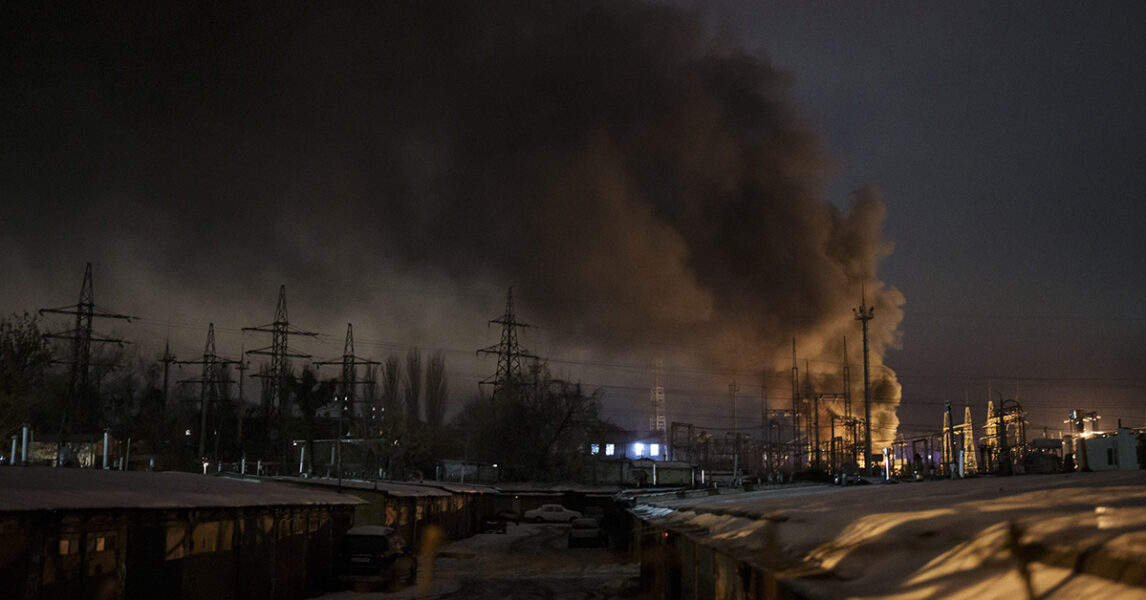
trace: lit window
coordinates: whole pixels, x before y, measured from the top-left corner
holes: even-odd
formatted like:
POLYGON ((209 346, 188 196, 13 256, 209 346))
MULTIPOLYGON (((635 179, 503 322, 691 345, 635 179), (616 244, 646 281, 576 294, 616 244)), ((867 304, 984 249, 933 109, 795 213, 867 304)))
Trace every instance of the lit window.
POLYGON ((650 445, 650 456, 659 456, 660 452, 659 451, 659 444, 654 443, 650 445))
POLYGON ((633 447, 635 456, 640 457, 644 455, 645 445, 642 443, 635 443, 633 447))
POLYGON ((600 447, 599 444, 593 443, 595 444, 591 444, 591 454, 594 455, 598 455, 600 451, 600 447))
POLYGON ((605 451, 606 456, 613 456, 615 453, 615 448, 614 444, 610 443, 606 444, 605 451))

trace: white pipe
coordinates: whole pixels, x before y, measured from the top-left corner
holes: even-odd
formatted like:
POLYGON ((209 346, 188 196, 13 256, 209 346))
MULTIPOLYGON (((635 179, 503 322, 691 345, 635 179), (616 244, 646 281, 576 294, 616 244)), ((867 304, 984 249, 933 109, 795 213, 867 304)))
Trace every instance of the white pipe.
POLYGON ((103 440, 103 469, 106 470, 109 468, 109 430, 105 428, 103 440))
POLYGON ((299 473, 302 477, 304 467, 305 451, 305 444, 300 446, 300 452, 299 473))
POLYGON ((22 450, 21 463, 24 467, 27 465, 29 438, 29 427, 25 424, 22 429, 22 450))
POLYGON ((11 466, 15 465, 18 445, 18 435, 12 435, 12 441, 11 452, 9 456, 9 465, 11 466))
POLYGON ((245 477, 246 461, 245 454, 244 454, 241 459, 241 475, 245 477))

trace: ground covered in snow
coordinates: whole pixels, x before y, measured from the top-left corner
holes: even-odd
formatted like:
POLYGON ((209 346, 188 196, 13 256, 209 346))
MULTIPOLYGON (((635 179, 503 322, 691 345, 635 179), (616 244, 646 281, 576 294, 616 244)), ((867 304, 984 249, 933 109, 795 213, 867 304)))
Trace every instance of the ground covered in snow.
POLYGON ((784 486, 748 492, 643 498, 637 511, 646 518, 732 556, 773 571, 789 590, 813 598, 1053 598, 1146 598, 1146 471, 1000 477, 856 486, 784 486))

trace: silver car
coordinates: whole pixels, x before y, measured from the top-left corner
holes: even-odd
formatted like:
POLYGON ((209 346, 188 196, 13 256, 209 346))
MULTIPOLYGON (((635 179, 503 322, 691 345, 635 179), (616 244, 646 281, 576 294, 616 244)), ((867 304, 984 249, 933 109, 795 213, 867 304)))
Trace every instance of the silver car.
POLYGON ((535 509, 525 511, 524 516, 525 520, 537 523, 542 522, 571 522, 583 516, 580 512, 568 509, 558 504, 544 504, 535 509))

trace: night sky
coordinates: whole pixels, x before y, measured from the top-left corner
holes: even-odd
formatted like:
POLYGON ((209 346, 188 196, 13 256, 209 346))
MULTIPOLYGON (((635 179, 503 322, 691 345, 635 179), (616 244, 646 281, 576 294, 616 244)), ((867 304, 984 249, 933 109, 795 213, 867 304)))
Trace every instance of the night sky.
POLYGON ((272 322, 279 285, 286 284, 292 326, 322 334, 295 348, 325 361, 341 355, 347 322, 353 323, 357 354, 377 359, 415 347, 446 352, 454 411, 494 370, 495 362, 474 352, 498 342, 497 318, 513 285, 524 346, 548 360, 555 374, 604 391, 606 415, 629 429, 647 426, 652 359, 663 356, 669 419, 729 427, 728 382, 736 377, 743 414, 758 415, 762 370, 773 403, 790 397, 791 338, 820 391, 835 391, 845 335, 856 389, 861 333, 852 313, 863 289, 876 311, 871 326, 882 435, 939 429, 945 400, 984 416, 988 385, 1023 402, 1034 428, 1058 429, 1070 408, 1098 410, 1107 424, 1143 425, 1146 410, 1146 283, 1140 227, 1146 222, 1146 42, 1136 33, 1146 13, 1141 3, 915 5, 724 2, 504 2, 341 5, 214 3, 124 8, 16 5, 0 7, 0 199, 0 311, 7 313, 74 304, 86 262, 94 262, 96 305, 140 317, 129 324, 97 322, 97 328, 130 339, 141 358, 155 358, 168 338, 180 359, 201 355, 208 322, 215 324, 219 354, 232 357, 271 340, 239 329, 272 322))

